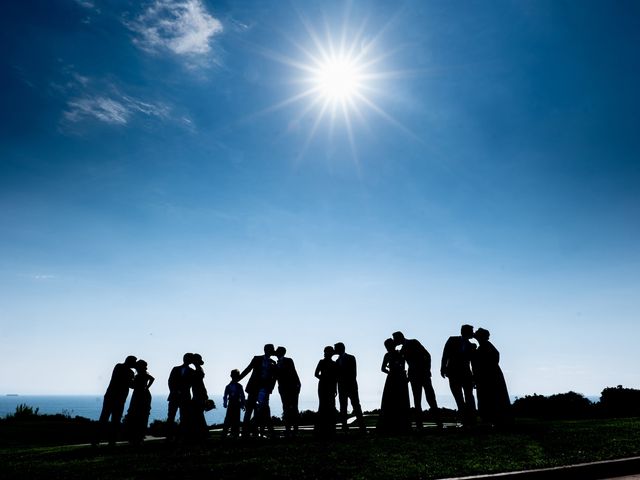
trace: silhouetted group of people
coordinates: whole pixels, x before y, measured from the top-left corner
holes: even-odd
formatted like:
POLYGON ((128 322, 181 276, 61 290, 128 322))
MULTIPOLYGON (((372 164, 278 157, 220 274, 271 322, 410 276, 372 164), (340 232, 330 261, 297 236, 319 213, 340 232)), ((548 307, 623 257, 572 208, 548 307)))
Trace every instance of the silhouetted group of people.
MULTIPOLYGON (((269 400, 276 384, 281 398, 285 436, 293 436, 298 432, 299 416, 298 402, 301 384, 293 359, 286 357, 286 347, 266 344, 261 355, 256 355, 241 373, 237 368, 230 372, 231 381, 224 389, 223 406, 227 409, 223 427, 223 436, 239 437, 241 426, 243 436, 271 436, 274 432, 269 400), (245 390, 239 382, 249 375, 245 390), (245 418, 240 422, 242 409, 245 418)), ((477 413, 491 425, 503 425, 510 420, 510 401, 504 377, 499 365, 499 353, 489 340, 490 332, 480 327, 476 332, 471 325, 463 325, 459 336, 449 337, 444 346, 440 369, 443 378, 447 378, 463 425, 474 425, 477 413), (474 388, 477 394, 478 410, 474 396, 474 388)), ((423 391, 435 425, 443 427, 431 376, 431 355, 418 339, 408 339, 398 330, 384 342, 385 350, 381 369, 386 376, 377 428, 384 433, 402 433, 410 431, 412 426, 409 385, 412 391, 416 429, 423 429, 422 395, 423 391)), ((317 365, 314 375, 318 380, 318 396, 319 402, 315 432, 322 437, 332 437, 336 431, 336 424, 340 424, 343 430, 348 431, 348 406, 350 402, 358 430, 366 431, 358 390, 356 357, 346 352, 345 344, 339 342, 324 348, 324 355, 317 365)), ((134 390, 126 418, 130 443, 139 444, 144 440, 151 407, 150 387, 155 379, 147 372, 147 362, 129 355, 124 362, 116 364, 104 398, 97 438, 108 428, 109 444, 115 443, 129 389, 134 390)), ((204 413, 216 407, 209 397, 204 382, 203 358, 199 353, 184 353, 182 364, 172 368, 168 381, 169 389, 167 427, 167 440, 202 441, 209 433, 204 413)))
MULTIPOLYGON (((441 376, 448 379, 451 392, 454 398, 463 425, 467 426, 474 425, 476 418, 476 403, 474 397, 474 387, 478 397, 478 412, 483 420, 493 425, 503 425, 510 420, 510 401, 504 377, 499 364, 499 353, 489 340, 490 332, 480 327, 475 333, 471 325, 462 325, 460 336, 452 336, 446 341, 443 351, 440 370, 441 376), (472 337, 478 342, 478 346, 471 342, 472 337)), ((403 332, 396 332, 383 343, 387 351, 384 356, 381 369, 387 376, 384 387, 378 426, 381 431, 395 433, 408 431, 411 426, 408 386, 410 383, 413 396, 416 427, 419 431, 423 427, 421 402, 423 389, 433 418, 438 427, 442 426, 440 414, 431 380, 431 355, 418 340, 405 338, 403 332), (408 366, 408 373, 404 366, 408 366)))

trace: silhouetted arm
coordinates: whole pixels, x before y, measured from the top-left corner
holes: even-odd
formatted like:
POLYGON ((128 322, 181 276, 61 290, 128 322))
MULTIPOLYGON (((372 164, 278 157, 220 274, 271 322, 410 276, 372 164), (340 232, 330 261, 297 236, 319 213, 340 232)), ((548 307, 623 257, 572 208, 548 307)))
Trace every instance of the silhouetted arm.
POLYGON ((229 387, 228 384, 225 388, 223 396, 223 407, 226 408, 227 408, 228 404, 229 391, 229 387))
POLYGON ((243 371, 240 375, 238 380, 242 380, 254 367, 254 363, 253 359, 250 363, 243 371))
POLYGON ((446 371, 449 359, 449 354, 451 338, 449 338, 445 344, 442 357, 440 373, 443 378, 446 378, 446 371))
POLYGON ((293 375, 298 392, 300 391, 301 387, 301 382, 298 374, 293 360, 291 360, 291 367, 293 375))
POLYGON ((149 389, 153 383, 154 383, 155 379, 154 377, 148 374, 148 378, 147 389, 149 389))
POLYGON ((386 374, 390 373, 389 372, 389 367, 388 369, 389 363, 389 353, 385 353, 382 364, 381 369, 382 372, 386 374))
POLYGON ((321 361, 320 361, 317 366, 315 370, 314 375, 317 379, 320 379, 321 377, 321 361))

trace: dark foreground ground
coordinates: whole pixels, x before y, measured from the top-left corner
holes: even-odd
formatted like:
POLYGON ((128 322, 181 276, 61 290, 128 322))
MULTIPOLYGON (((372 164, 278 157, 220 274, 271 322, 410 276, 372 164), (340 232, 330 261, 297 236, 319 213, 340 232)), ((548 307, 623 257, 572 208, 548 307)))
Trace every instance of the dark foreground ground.
POLYGON ((215 432, 204 445, 193 446, 168 444, 162 440, 150 441, 137 448, 123 443, 112 448, 102 446, 95 448, 87 446, 43 447, 9 446, 0 447, 0 478, 119 479, 139 478, 238 479, 308 479, 321 478, 344 479, 428 479, 539 468, 640 455, 640 418, 631 419, 564 421, 547 422, 519 420, 509 431, 497 432, 481 427, 468 431, 460 428, 430 429, 423 434, 392 437, 379 436, 373 431, 366 435, 351 432, 347 435, 340 434, 331 442, 316 440, 310 432, 305 432, 295 439, 277 439, 223 440, 215 432))

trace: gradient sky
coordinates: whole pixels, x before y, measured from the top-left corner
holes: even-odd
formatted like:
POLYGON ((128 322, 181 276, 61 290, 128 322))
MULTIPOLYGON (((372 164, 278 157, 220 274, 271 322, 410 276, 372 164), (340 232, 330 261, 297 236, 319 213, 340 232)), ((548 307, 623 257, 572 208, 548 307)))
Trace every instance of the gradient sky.
POLYGON ((633 1, 317 1, 173 1, 36 0, 3 3, 0 28, 0 393, 102 393, 115 363, 131 353, 147 360, 157 380, 153 393, 164 393, 168 371, 189 350, 203 354, 209 391, 221 392, 232 368, 243 368, 267 341, 287 346, 301 373, 304 397, 315 398, 313 371, 324 346, 341 340, 358 359, 361 396, 377 403, 385 379, 380 370, 385 340, 395 329, 421 341, 433 355, 436 394, 448 394, 448 385, 436 375, 444 342, 465 322, 490 329, 512 395, 575 391, 596 396, 606 386, 640 387, 640 166, 640 3, 633 1), (372 61, 366 96, 347 116, 322 114, 313 96, 295 99, 306 88, 300 64, 341 39, 372 61))

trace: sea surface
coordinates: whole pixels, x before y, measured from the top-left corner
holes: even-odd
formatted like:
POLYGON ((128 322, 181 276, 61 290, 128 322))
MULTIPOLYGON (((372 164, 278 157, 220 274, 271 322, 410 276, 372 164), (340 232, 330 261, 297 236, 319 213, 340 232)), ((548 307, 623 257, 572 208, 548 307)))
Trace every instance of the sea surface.
MULTIPOLYGON (((23 404, 38 410, 39 414, 64 414, 73 417, 78 416, 95 420, 99 418, 103 399, 103 395, 0 395, 0 419, 15 412, 17 406, 23 404)), ((167 394, 158 394, 152 396, 152 406, 150 416, 150 423, 154 420, 166 420, 167 414, 167 394)), ((209 425, 223 423, 226 410, 222 406, 222 395, 213 395, 217 408, 204 414, 209 425)), ((270 399, 272 415, 279 416, 283 413, 279 395, 275 392, 270 399)), ((317 410, 317 399, 311 398, 301 398, 299 404, 300 410, 317 410)), ((438 406, 455 409, 455 404, 451 395, 437 395, 438 406)), ((370 398, 361 398, 362 407, 364 411, 379 408, 380 399, 370 398)), ((586 396, 595 403, 599 400, 599 396, 586 396)), ((124 412, 128 409, 128 401, 124 412)), ((517 398, 513 395, 512 402, 517 398)), ((427 407, 423 402, 423 409, 427 407)))
MULTIPOLYGON (((14 413, 18 405, 23 404, 38 410, 38 414, 64 414, 72 417, 79 416, 94 420, 98 419, 101 411, 103 399, 103 395, 20 395, 16 396, 0 396, 0 418, 14 413)), ((167 420, 167 394, 152 396, 152 402, 150 416, 150 423, 154 420, 167 420)), ((222 397, 214 395, 213 399, 216 404, 217 408, 204 414, 209 425, 223 423, 226 410, 222 406, 222 397)), ((272 407, 272 415, 281 415, 281 408, 279 398, 275 398, 272 407)), ((125 408, 125 415, 128 408, 129 399, 125 408)), ((301 408, 309 408, 302 405, 301 408)))

